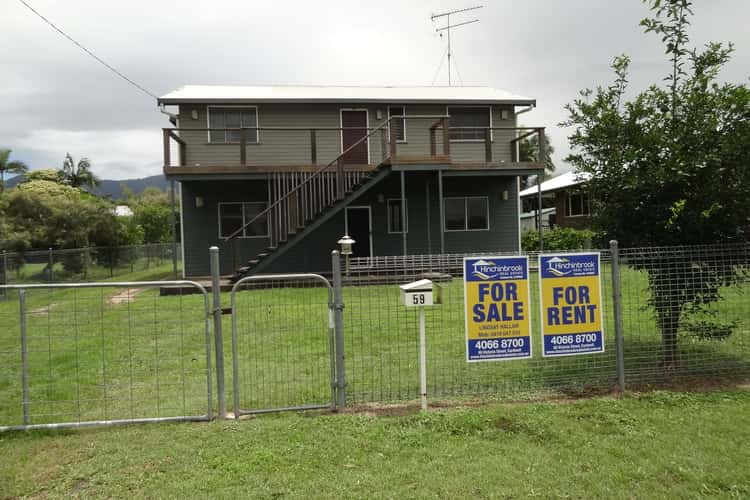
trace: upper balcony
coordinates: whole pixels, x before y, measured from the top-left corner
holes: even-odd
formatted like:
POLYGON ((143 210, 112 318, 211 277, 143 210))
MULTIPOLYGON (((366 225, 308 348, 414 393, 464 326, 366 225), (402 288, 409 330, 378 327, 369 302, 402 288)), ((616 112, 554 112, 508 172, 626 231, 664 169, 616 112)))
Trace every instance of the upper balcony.
MULTIPOLYGON (((462 127, 450 126, 450 118, 446 116, 392 116, 375 127, 304 128, 299 127, 213 128, 163 128, 164 173, 169 175, 261 173, 291 171, 315 171, 332 164, 341 165, 345 170, 368 171, 383 163, 393 165, 443 165, 451 168, 472 169, 506 168, 520 170, 539 170, 543 165, 520 158, 520 142, 536 136, 540 139, 544 137, 544 127, 462 127)), ((534 157, 545 158, 544 141, 538 140, 539 149, 534 157)))

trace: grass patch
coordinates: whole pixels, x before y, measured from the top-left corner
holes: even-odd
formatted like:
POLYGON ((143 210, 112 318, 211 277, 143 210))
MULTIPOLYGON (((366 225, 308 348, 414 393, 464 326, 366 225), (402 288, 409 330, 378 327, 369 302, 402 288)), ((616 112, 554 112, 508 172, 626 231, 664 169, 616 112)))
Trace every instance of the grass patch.
POLYGON ((713 497, 746 498, 750 495, 750 479, 746 469, 750 454, 746 444, 750 438, 750 391, 739 389, 702 393, 653 393, 552 404, 488 405, 390 417, 375 417, 358 414, 297 414, 269 415, 239 422, 153 425, 57 432, 29 432, 0 435, 0 497, 30 496, 59 497, 159 497, 352 498, 518 498, 522 497, 621 498, 713 497))

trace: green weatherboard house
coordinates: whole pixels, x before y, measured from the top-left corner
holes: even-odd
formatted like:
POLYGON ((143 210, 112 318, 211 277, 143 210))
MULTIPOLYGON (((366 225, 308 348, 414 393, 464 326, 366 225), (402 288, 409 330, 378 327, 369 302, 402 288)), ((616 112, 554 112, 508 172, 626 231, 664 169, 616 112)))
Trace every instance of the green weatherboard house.
POLYGON ((215 245, 221 249, 221 274, 243 275, 278 272, 329 272, 331 252, 345 233, 354 238, 354 257, 469 252, 518 251, 520 244, 519 215, 519 176, 538 173, 543 165, 519 161, 517 141, 544 132, 542 128, 517 128, 517 115, 534 107, 536 100, 485 87, 384 87, 280 86, 276 87, 186 86, 161 97, 158 102, 170 115, 171 127, 163 129, 165 176, 178 182, 185 277, 197 277, 209 275, 208 247, 215 245))

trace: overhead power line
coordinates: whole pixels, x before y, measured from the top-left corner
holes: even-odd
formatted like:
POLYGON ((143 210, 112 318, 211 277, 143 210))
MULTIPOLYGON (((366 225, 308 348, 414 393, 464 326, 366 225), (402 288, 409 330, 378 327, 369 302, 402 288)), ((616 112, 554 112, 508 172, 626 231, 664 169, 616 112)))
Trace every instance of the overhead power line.
POLYGON ((131 79, 99 57, 90 50, 77 41, 36 10, 24 0, 18 0, 22 4, 56 31, 98 62, 118 76, 147 95, 155 99, 159 97, 141 85, 131 79))

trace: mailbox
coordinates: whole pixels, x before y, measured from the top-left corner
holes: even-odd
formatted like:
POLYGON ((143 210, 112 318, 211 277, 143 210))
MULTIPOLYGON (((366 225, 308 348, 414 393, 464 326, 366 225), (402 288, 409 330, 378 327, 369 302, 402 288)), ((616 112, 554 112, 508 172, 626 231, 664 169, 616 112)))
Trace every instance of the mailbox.
POLYGON ((409 307, 430 306, 441 303, 442 295, 440 285, 434 283, 430 280, 426 279, 422 279, 408 284, 400 285, 402 301, 404 305, 409 307))

